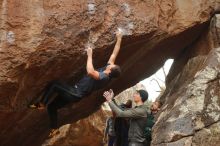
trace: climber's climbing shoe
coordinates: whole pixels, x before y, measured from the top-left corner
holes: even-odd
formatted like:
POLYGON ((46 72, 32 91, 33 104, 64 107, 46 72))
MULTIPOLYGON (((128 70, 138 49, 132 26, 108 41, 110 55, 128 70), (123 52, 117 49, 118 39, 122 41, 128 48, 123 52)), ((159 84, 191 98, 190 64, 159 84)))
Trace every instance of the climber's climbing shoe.
POLYGON ((45 109, 45 105, 41 103, 37 103, 35 104, 30 104, 28 107, 32 109, 36 109, 41 110, 45 109))
POLYGON ((35 104, 31 104, 27 106, 29 107, 27 108, 36 109, 37 109, 37 105, 35 104))

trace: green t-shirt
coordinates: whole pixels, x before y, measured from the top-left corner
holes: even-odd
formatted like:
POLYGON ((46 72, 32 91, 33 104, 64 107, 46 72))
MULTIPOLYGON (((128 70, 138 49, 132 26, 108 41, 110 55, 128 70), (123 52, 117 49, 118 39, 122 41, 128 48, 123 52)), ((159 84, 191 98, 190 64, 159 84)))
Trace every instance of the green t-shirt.
POLYGON ((152 138, 151 134, 152 132, 152 128, 155 123, 153 114, 148 114, 147 119, 146 123, 147 121, 144 133, 146 140, 150 140, 150 142, 152 138))

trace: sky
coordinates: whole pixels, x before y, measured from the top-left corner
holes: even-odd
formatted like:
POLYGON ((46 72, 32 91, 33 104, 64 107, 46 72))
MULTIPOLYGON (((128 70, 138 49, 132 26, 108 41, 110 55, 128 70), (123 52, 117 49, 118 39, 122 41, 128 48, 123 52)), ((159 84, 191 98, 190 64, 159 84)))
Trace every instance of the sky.
MULTIPOLYGON (((165 86, 165 78, 162 68, 160 68, 157 72, 148 78, 147 78, 139 82, 144 85, 149 94, 149 98, 148 99, 153 101, 157 98, 160 93, 161 92, 156 92, 161 90, 160 89, 157 83, 154 79, 156 79, 159 83, 161 85, 165 86)), ((165 62, 164 67, 165 72, 167 75, 173 62, 173 59, 169 59, 165 62)))

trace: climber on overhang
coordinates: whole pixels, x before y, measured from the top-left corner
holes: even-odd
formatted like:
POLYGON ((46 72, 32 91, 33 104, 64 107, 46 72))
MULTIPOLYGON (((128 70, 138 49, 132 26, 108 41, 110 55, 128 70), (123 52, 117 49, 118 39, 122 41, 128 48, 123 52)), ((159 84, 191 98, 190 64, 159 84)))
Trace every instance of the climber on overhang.
POLYGON ((104 87, 110 82, 112 78, 116 78, 120 76, 121 72, 121 70, 119 66, 115 64, 116 56, 117 58, 120 49, 122 38, 122 32, 118 31, 116 34, 117 39, 113 52, 110 57, 106 66, 103 67, 96 70, 95 70, 93 66, 93 62, 92 58, 93 52, 92 48, 90 47, 87 48, 87 67, 86 65, 87 74, 77 83, 73 86, 72 86, 62 83, 56 81, 49 84, 48 85, 44 90, 41 100, 37 103, 29 105, 29 109, 30 108, 44 109, 47 105, 48 116, 49 115, 51 131, 49 137, 51 137, 60 132, 56 129, 58 128, 57 123, 57 110, 61 108, 70 103, 79 101, 84 97, 88 96, 90 94, 94 91, 100 89, 104 87), (55 96, 55 98, 51 97, 55 96))

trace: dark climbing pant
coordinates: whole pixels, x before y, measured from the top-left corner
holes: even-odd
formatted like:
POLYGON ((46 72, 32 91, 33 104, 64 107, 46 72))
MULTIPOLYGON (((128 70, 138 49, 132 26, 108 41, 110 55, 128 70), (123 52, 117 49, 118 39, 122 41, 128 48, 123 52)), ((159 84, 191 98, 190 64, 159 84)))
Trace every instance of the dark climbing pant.
POLYGON ((69 101, 67 97, 66 99, 66 96, 59 97, 57 96, 52 102, 48 104, 47 109, 49 117, 50 122, 50 126, 53 130, 54 129, 58 128, 57 123, 58 123, 57 120, 57 110, 61 108, 70 103, 74 102, 78 102, 80 99, 77 97, 73 97, 74 100, 69 101))
POLYGON ((70 103, 75 102, 77 102, 82 98, 75 93, 77 92, 74 92, 74 88, 71 87, 67 85, 57 82, 51 82, 46 88, 44 93, 43 94, 41 101, 43 103, 46 105, 47 105, 47 109, 49 117, 50 122, 50 126, 52 129, 56 129, 57 127, 57 110, 61 108, 70 103), (54 95, 56 95, 56 97, 50 102, 49 103, 50 98, 54 95))
POLYGON ((55 95, 60 97, 69 101, 75 100, 75 98, 79 99, 80 97, 77 93, 76 89, 68 85, 61 83, 57 81, 54 81, 52 82, 45 87, 47 88, 45 88, 41 99, 40 102, 46 105, 49 103, 49 99, 50 101, 52 96, 53 97, 55 95))
POLYGON ((110 136, 109 134, 108 139, 108 146, 114 146, 115 144, 115 138, 117 137, 113 136, 110 136))
POLYGON ((116 140, 116 146, 128 146, 128 132, 129 126, 128 121, 124 118, 117 117, 115 120, 115 124, 116 140))

